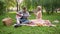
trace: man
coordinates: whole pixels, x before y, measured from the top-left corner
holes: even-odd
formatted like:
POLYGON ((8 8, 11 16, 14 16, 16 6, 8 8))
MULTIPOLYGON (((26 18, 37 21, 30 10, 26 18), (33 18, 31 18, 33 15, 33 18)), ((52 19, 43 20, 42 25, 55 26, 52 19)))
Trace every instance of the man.
POLYGON ((18 23, 14 25, 16 26, 20 26, 20 24, 27 24, 31 21, 28 20, 29 15, 30 17, 28 10, 27 12, 27 8, 25 7, 23 7, 21 11, 20 9, 19 13, 18 11, 16 16, 17 22, 18 23))

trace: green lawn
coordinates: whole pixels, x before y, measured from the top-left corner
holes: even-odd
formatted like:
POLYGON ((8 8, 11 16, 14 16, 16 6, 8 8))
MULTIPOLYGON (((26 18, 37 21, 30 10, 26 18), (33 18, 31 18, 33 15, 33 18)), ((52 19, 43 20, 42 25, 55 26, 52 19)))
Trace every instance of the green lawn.
MULTIPOLYGON (((2 20, 3 18, 8 17, 6 15, 1 15, 0 18, 0 34, 60 34, 60 23, 59 21, 59 23, 52 23, 56 25, 56 27, 41 27, 43 26, 38 27, 34 27, 24 26, 16 28, 12 27, 14 26, 10 26, 8 27, 3 25, 2 20)), ((43 19, 50 20, 52 22, 55 20, 59 20, 60 21, 60 17, 60 13, 55 13, 52 15, 53 14, 49 15, 48 15, 44 13, 43 15, 43 19)), ((10 16, 9 17, 11 17, 13 20, 13 24, 17 22, 16 21, 15 17, 16 13, 10 13, 6 14, 10 16)), ((31 13, 31 15, 29 19, 35 19, 35 15, 31 13)))

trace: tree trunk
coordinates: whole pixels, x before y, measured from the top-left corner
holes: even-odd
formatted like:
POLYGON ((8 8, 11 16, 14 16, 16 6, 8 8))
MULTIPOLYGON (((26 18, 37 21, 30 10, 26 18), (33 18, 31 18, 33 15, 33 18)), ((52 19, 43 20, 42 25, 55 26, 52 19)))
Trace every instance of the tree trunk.
POLYGON ((52 12, 50 13, 54 13, 53 6, 52 7, 52 12))
POLYGON ((43 12, 43 4, 42 6, 42 14, 43 12))
POLYGON ((20 9, 20 4, 19 6, 19 11, 20 9))
POLYGON ((56 12, 57 14, 57 9, 56 12))
POLYGON ((18 1, 16 1, 17 3, 17 13, 18 11, 18 1))

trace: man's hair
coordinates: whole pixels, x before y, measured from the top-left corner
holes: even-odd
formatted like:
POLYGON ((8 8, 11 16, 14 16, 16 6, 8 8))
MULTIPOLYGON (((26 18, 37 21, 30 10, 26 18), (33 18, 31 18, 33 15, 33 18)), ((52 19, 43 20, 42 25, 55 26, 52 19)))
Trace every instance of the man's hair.
POLYGON ((25 10, 27 8, 25 7, 21 8, 25 10))

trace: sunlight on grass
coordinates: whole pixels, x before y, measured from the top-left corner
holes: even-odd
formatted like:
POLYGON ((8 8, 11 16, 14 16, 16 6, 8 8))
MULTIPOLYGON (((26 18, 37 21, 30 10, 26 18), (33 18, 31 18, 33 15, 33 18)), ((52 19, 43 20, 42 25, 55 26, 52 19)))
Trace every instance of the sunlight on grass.
POLYGON ((8 12, 11 13, 17 13, 13 11, 14 12, 8 12))

